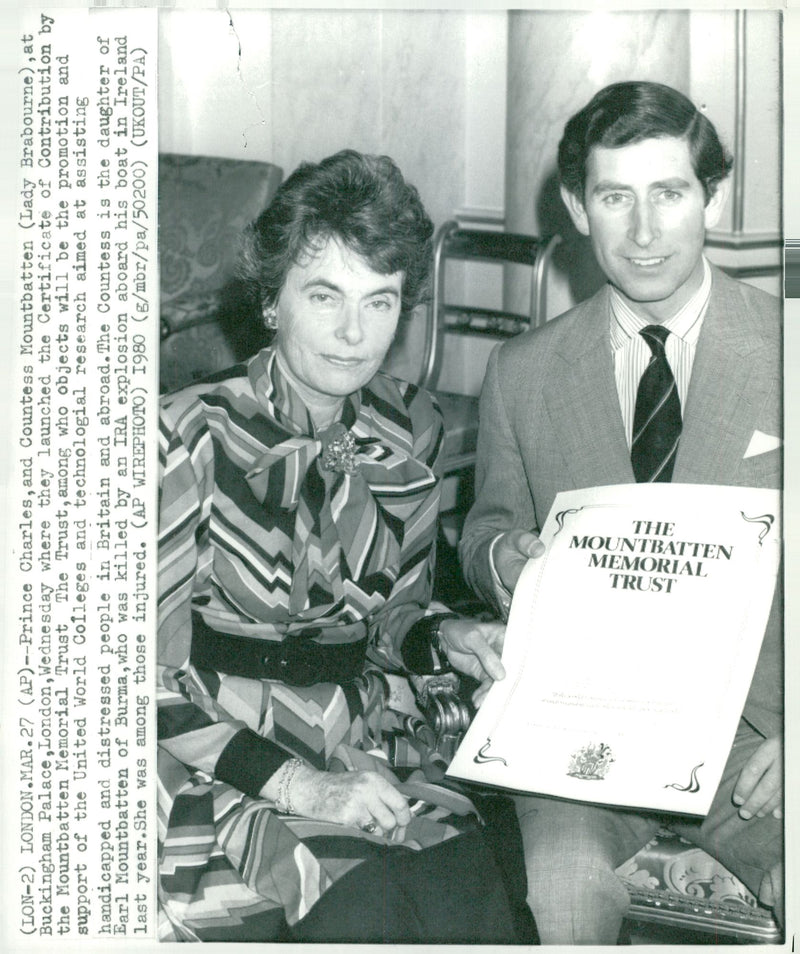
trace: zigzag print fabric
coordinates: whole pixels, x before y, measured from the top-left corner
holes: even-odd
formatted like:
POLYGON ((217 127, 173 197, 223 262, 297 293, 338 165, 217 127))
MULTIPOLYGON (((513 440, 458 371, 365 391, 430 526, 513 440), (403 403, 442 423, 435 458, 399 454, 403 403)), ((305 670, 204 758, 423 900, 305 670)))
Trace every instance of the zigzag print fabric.
MULTIPOLYGON (((362 643, 375 662, 400 667, 399 645, 410 626, 429 612, 439 497, 438 463, 443 431, 441 416, 427 393, 383 375, 346 401, 340 428, 331 433, 316 433, 304 407, 281 374, 269 348, 244 365, 164 399, 162 408, 159 561, 159 741, 160 891, 165 939, 270 939, 280 923, 295 924, 330 885, 385 841, 359 831, 280 814, 258 795, 263 783, 292 755, 331 771, 370 766, 389 772, 389 761, 413 767, 428 758, 421 732, 385 709, 386 687, 377 669, 342 685, 329 682, 299 687, 243 669, 241 646, 263 648, 265 656, 289 641, 311 644, 329 653, 362 643), (206 631, 238 661, 236 673, 199 666, 191 643, 206 631)), ((420 773, 411 779, 421 804, 403 846, 420 849, 448 839, 475 823, 470 801, 426 783, 420 773)))
POLYGON ((410 611, 414 619, 393 619, 392 631, 405 633, 430 598, 430 566, 439 494, 435 472, 442 443, 442 421, 428 394, 379 374, 369 387, 346 401, 343 422, 358 443, 358 471, 351 475, 321 468, 322 443, 301 403, 280 374, 269 349, 223 380, 189 388, 164 401, 161 426, 160 631, 162 646, 178 639, 186 649, 190 608, 198 609, 210 626, 222 632, 273 639, 315 628, 315 639, 325 642, 353 642, 397 607, 402 617, 410 611))
MULTIPOLYGON (((265 801, 250 797, 200 771, 192 771, 162 749, 159 754, 160 895, 162 940, 266 940, 276 938, 283 924, 296 925, 331 885, 361 862, 378 856, 387 839, 343 826, 279 813, 265 801)), ((370 671, 355 686, 358 714, 350 712, 343 687, 325 684, 304 692, 275 686, 253 723, 262 722, 262 730, 278 737, 294 751, 322 754, 326 745, 331 748, 325 759, 329 771, 366 770, 388 773, 387 760, 372 753, 379 750, 386 756, 400 756, 399 739, 404 740, 405 766, 420 765, 422 749, 407 725, 383 706, 385 687, 379 673, 370 671)), ((476 827, 473 805, 464 796, 427 782, 419 769, 401 787, 414 807, 414 816, 405 833, 402 849, 423 850, 476 827)), ((222 699, 240 691, 248 680, 223 678, 222 699)), ((236 703, 239 714, 249 703, 236 703)))

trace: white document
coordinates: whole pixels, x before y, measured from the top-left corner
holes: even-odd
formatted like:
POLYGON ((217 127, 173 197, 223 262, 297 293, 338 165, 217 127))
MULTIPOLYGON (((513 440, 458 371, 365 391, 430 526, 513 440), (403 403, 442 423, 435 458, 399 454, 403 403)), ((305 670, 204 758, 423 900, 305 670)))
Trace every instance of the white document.
POLYGON ((699 815, 706 815, 721 776, 756 664, 769 612, 780 559, 780 491, 762 489, 680 484, 632 484, 559 493, 541 534, 546 554, 527 563, 514 594, 502 657, 508 676, 492 686, 447 772, 453 777, 524 791, 592 802, 699 815))

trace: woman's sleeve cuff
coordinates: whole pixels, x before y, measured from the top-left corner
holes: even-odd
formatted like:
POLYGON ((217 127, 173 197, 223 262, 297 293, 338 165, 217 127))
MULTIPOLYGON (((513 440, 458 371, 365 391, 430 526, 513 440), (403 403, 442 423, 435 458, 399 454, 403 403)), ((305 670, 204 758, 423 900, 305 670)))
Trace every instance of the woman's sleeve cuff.
POLYGON ((428 615, 419 620, 410 627, 402 643, 400 651, 403 663, 408 672, 417 675, 437 674, 453 671, 446 654, 439 645, 438 636, 439 626, 445 619, 458 618, 458 614, 448 613, 428 615))
POLYGON ((257 797, 266 781, 292 756, 274 742, 264 738, 249 728, 243 728, 232 737, 223 750, 217 762, 215 773, 216 778, 233 786, 247 795, 257 797))

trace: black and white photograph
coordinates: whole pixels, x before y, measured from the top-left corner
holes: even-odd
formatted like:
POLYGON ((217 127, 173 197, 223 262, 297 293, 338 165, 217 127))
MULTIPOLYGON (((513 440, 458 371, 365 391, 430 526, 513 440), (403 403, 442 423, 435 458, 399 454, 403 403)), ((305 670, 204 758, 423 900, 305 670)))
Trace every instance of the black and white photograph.
POLYGON ((564 946, 762 944, 793 951, 798 910, 792 727, 797 724, 792 645, 793 460, 783 452, 795 405, 790 239, 800 232, 792 175, 795 12, 772 4, 717 6, 352 7, 23 4, 11 20, 13 184, 5 493, 4 778, 4 950, 162 950, 181 942, 247 944, 564 946))

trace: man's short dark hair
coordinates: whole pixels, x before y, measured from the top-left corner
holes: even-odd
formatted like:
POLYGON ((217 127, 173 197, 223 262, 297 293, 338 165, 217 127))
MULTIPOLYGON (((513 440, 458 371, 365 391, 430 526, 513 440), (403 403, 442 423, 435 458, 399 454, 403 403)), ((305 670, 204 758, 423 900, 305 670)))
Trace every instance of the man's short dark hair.
POLYGON ((270 205, 249 228, 245 238, 240 274, 255 290, 262 303, 271 306, 276 303, 290 268, 334 238, 364 259, 379 274, 404 273, 401 299, 401 315, 409 314, 427 295, 432 261, 432 223, 423 206, 416 188, 406 182, 394 161, 386 156, 365 155, 353 150, 344 150, 317 163, 302 163, 280 187, 270 205))
POLYGON ((684 138, 688 141, 694 172, 704 187, 706 202, 713 195, 719 182, 725 179, 733 166, 733 158, 724 148, 713 125, 686 96, 666 85, 642 81, 631 81, 612 84, 599 91, 588 104, 568 121, 558 151, 558 166, 562 185, 583 201, 588 157, 593 146, 615 148, 653 138, 671 137, 684 138))

